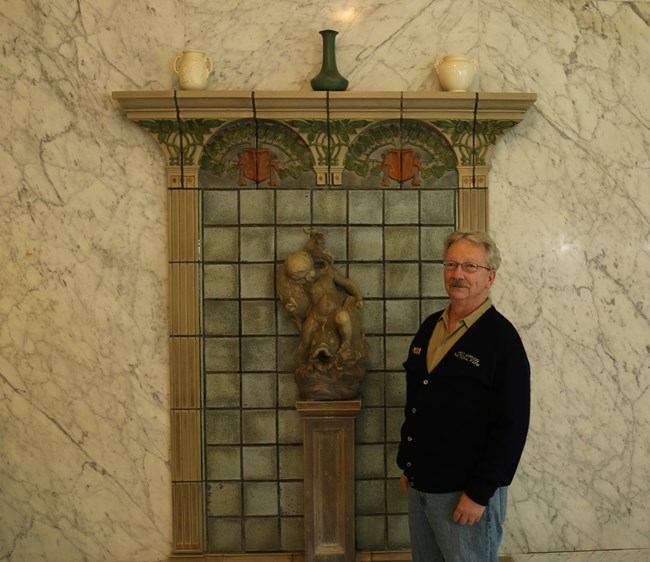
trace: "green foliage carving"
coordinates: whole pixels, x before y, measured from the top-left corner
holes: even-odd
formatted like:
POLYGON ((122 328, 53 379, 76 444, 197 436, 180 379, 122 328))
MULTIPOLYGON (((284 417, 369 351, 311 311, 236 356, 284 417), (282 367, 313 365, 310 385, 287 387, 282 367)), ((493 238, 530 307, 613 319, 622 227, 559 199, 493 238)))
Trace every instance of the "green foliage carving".
POLYGON ((339 163, 342 149, 348 146, 351 138, 355 137, 358 131, 367 126, 371 121, 344 119, 342 120, 332 120, 328 122, 324 120, 291 120, 287 123, 301 133, 306 139, 308 143, 315 151, 317 155, 317 164, 322 166, 339 163), (328 142, 328 131, 329 133, 329 145, 328 142))
POLYGON ((477 121, 475 131, 473 121, 459 120, 440 120, 431 122, 436 127, 448 135, 452 144, 460 152, 462 165, 486 165, 487 154, 488 148, 496 143, 499 137, 515 126, 517 122, 506 120, 491 120, 477 121), (475 133, 474 142, 472 139, 475 133))
POLYGON ((291 177, 297 177, 301 174, 312 169, 313 160, 310 151, 299 136, 289 128, 279 123, 271 121, 264 121, 245 120, 232 123, 217 132, 206 146, 201 158, 200 167, 220 177, 237 173, 237 166, 238 160, 237 151, 245 147, 255 147, 257 138, 257 145, 271 146, 284 155, 279 164, 278 176, 282 178, 291 177))
POLYGON ((153 135, 161 145, 165 146, 169 155, 169 165, 180 165, 181 158, 180 145, 181 133, 183 148, 183 161, 185 165, 196 165, 195 159, 198 148, 202 147, 205 141, 223 122, 219 120, 204 119, 180 120, 156 119, 158 120, 137 120, 136 123, 153 135))
POLYGON ((196 165, 197 155, 204 146, 199 165, 219 176, 237 173, 237 149, 254 146, 256 137, 258 144, 273 147, 284 155, 278 174, 280 178, 296 177, 313 167, 311 147, 317 157, 317 165, 340 164, 342 151, 348 148, 343 167, 363 177, 381 174, 381 159, 377 153, 383 147, 414 147, 430 157, 431 161, 423 162, 422 177, 441 177, 446 171, 453 170, 457 164, 453 147, 459 153, 461 165, 486 165, 488 149, 518 122, 507 120, 484 120, 475 122, 464 120, 433 120, 430 126, 420 121, 384 121, 371 126, 372 121, 347 119, 326 121, 313 119, 289 120, 286 125, 273 121, 255 121, 251 119, 232 122, 220 129, 225 121, 213 119, 192 119, 186 120, 157 119, 135 121, 156 138, 168 151, 169 165, 180 165, 181 158, 180 139, 182 134, 183 162, 187 165, 196 165), (452 145, 442 136, 440 131, 446 135, 452 145))
POLYGON ((365 178, 370 174, 381 175, 381 159, 375 155, 382 147, 410 147, 417 148, 430 157, 430 162, 422 162, 423 166, 420 177, 425 178, 432 176, 440 177, 447 171, 455 170, 456 164, 456 157, 451 147, 438 131, 417 121, 404 120, 401 124, 397 122, 384 122, 378 125, 367 129, 360 134, 350 146, 345 161, 345 168, 365 178))

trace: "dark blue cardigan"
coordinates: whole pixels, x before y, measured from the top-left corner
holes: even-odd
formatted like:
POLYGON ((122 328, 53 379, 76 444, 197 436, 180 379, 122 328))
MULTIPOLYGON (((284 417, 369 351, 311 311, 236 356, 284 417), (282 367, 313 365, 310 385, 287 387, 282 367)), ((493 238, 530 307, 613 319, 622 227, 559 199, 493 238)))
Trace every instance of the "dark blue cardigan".
POLYGON ((412 486, 421 491, 435 493, 463 491, 475 502, 485 506, 498 487, 509 485, 513 478, 523 450, 528 430, 530 407, 530 367, 522 341, 513 325, 492 306, 478 319, 447 353, 431 373, 427 373, 426 358, 429 339, 442 311, 428 316, 413 339, 405 365, 407 380, 407 400, 397 461, 408 477, 412 486))

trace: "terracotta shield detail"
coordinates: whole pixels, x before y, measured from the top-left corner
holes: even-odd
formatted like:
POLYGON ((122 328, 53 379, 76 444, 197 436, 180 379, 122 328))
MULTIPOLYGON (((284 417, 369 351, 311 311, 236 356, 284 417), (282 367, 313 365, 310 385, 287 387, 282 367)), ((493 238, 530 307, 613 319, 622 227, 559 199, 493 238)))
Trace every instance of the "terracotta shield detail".
POLYGON ((382 155, 383 159, 381 164, 382 178, 382 185, 389 186, 389 178, 401 183, 412 179, 411 185, 416 186, 421 185, 420 173, 422 169, 422 165, 411 148, 405 148, 401 149, 390 149, 382 155))
POLYGON ((269 180, 269 186, 278 186, 278 174, 279 166, 273 155, 268 149, 244 148, 240 154, 237 166, 239 174, 239 186, 247 185, 246 179, 259 183, 269 180))

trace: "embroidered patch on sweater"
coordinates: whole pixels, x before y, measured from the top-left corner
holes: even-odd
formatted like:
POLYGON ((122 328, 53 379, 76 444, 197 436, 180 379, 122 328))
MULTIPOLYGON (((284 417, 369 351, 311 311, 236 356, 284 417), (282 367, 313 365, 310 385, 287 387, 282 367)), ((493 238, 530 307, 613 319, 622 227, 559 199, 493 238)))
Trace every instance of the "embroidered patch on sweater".
POLYGON ((480 367, 480 362, 478 358, 472 355, 462 351, 455 351, 454 356, 462 360, 466 361, 470 363, 476 367, 480 367))
POLYGON ((419 347, 413 347, 413 352, 415 355, 419 355, 421 352, 421 348, 419 347))

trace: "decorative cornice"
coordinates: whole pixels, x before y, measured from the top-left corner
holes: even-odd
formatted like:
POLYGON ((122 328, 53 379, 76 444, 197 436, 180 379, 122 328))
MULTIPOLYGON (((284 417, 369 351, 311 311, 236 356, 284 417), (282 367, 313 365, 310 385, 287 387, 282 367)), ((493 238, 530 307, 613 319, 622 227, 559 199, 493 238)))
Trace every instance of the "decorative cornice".
POLYGON ((182 119, 237 119, 255 117, 262 119, 324 119, 329 115, 329 119, 368 119, 377 120, 403 118, 426 120, 453 119, 473 120, 476 105, 476 118, 480 120, 505 120, 520 121, 529 107, 536 101, 537 95, 532 93, 450 92, 373 92, 251 91, 215 91, 170 90, 166 91, 117 91, 112 93, 112 97, 130 120, 157 119, 176 119, 178 110, 182 119))

